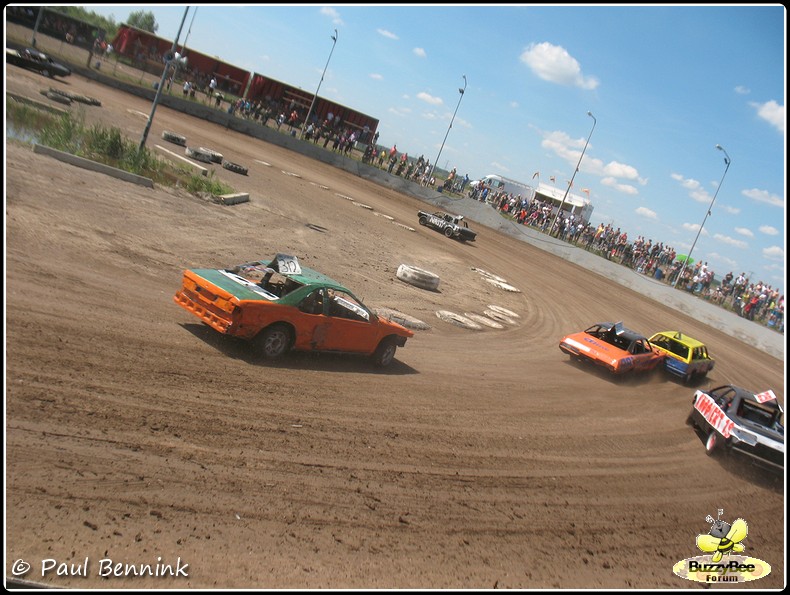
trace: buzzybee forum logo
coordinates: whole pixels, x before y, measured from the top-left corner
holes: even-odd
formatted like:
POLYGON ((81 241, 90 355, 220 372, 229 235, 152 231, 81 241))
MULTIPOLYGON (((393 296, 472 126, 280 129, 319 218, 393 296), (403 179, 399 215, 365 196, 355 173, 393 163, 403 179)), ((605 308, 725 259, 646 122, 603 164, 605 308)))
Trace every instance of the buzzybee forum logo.
POLYGON ((756 580, 767 576, 771 570, 770 565, 764 561, 747 556, 735 555, 745 551, 746 547, 743 543, 748 534, 748 524, 741 517, 730 523, 720 519, 725 511, 719 508, 716 520, 709 515, 705 519, 712 525, 708 534, 699 534, 696 539, 697 548, 707 554, 679 561, 673 568, 673 573, 682 578, 703 583, 736 583, 756 580))

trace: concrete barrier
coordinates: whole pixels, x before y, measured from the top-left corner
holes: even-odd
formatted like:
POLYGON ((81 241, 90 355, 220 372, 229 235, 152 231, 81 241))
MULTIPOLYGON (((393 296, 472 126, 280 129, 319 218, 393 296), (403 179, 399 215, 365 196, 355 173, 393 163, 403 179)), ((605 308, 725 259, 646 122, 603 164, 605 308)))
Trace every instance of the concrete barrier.
POLYGON ((57 159, 63 162, 129 182, 148 187, 153 189, 154 185, 153 180, 84 158, 60 151, 53 148, 38 144, 34 144, 33 148, 34 153, 46 155, 57 159))

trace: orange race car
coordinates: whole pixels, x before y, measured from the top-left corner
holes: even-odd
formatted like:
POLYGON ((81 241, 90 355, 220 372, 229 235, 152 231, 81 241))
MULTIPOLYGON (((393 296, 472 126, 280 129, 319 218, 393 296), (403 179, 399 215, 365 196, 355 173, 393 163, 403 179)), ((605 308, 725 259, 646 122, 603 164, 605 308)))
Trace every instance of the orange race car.
POLYGON ((645 336, 624 327, 622 323, 600 322, 583 331, 565 336, 560 340, 559 347, 561 351, 580 361, 589 362, 603 367, 617 375, 633 372, 651 371, 663 362, 666 355, 654 347, 645 336))
POLYGON ((376 365, 383 367, 392 363, 397 347, 402 347, 414 333, 400 325, 377 316, 347 289, 329 277, 300 265, 294 256, 278 254, 269 262, 255 261, 224 269, 194 269, 184 271, 182 286, 173 298, 177 304, 220 333, 248 339, 265 359, 279 358, 289 350, 345 352, 370 356, 376 365))

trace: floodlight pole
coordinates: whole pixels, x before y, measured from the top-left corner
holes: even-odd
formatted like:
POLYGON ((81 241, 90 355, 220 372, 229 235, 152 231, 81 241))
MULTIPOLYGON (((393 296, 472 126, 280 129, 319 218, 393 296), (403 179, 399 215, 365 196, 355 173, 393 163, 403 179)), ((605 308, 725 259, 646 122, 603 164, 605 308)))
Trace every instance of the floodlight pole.
MULTIPOLYGON (((187 43, 194 21, 198 7, 196 7, 193 13, 189 28, 182 46, 182 55, 180 60, 176 60, 176 64, 173 75, 173 82, 175 82, 176 77, 178 73, 179 67, 186 59, 187 43)), ((169 88, 169 94, 172 94, 172 84, 169 88)))
POLYGON ((41 6, 38 13, 34 27, 33 32, 31 39, 31 47, 36 49, 36 36, 39 30, 40 24, 44 13, 45 7, 41 6))
POLYGON ((460 106, 461 101, 464 95, 465 90, 467 86, 467 80, 465 75, 462 75, 464 82, 464 87, 458 89, 460 94, 459 100, 454 113, 452 117, 448 128, 436 159, 432 165, 428 177, 428 183, 430 186, 430 180, 432 179, 434 170, 438 162, 442 152, 443 148, 448 137, 454 121, 454 119, 460 106))
POLYGON ((708 216, 711 215, 712 209, 717 196, 730 165, 731 160, 725 149, 721 145, 717 144, 715 148, 724 152, 725 156, 724 161, 726 166, 722 177, 704 217, 691 248, 673 285, 674 289, 677 285, 678 281, 681 279, 684 272, 701 233, 708 216))
POLYGON ((588 136, 576 167, 564 195, 556 214, 549 229, 549 234, 551 234, 558 218, 563 208, 571 187, 575 178, 576 173, 578 173, 583 157, 593 132, 597 121, 593 114, 588 110, 587 115, 593 118, 594 122, 593 126, 588 136))
MULTIPOLYGON (((159 101, 166 77, 170 67, 171 60, 166 61, 164 70, 153 101, 151 112, 141 139, 138 151, 143 151, 152 123, 158 102, 159 101)), ((178 40, 188 13, 189 7, 187 5, 177 35, 174 40, 171 48, 170 55, 175 56, 178 40)))
POLYGON ((306 127, 309 125, 309 120, 318 97, 318 94, 334 50, 338 37, 337 29, 334 29, 334 35, 330 37, 333 41, 332 47, 316 91, 302 127, 299 138, 303 138, 306 127))

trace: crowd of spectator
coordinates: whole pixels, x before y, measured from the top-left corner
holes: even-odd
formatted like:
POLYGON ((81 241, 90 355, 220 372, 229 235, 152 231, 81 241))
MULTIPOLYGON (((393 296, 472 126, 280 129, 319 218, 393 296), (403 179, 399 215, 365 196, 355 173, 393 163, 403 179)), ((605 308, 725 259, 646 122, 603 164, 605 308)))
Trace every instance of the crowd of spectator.
POLYGON ((532 227, 559 239, 586 249, 618 263, 728 309, 747 319, 756 321, 780 332, 784 332, 784 296, 776 289, 761 280, 755 283, 743 272, 736 277, 730 271, 717 283, 714 270, 705 262, 700 261, 684 266, 685 256, 679 256, 673 247, 639 236, 631 242, 626 232, 609 224, 592 224, 579 218, 571 212, 563 212, 556 217, 552 202, 537 198, 533 200, 507 192, 492 192, 490 188, 478 187, 469 192, 471 197, 487 202, 519 223, 532 227))

